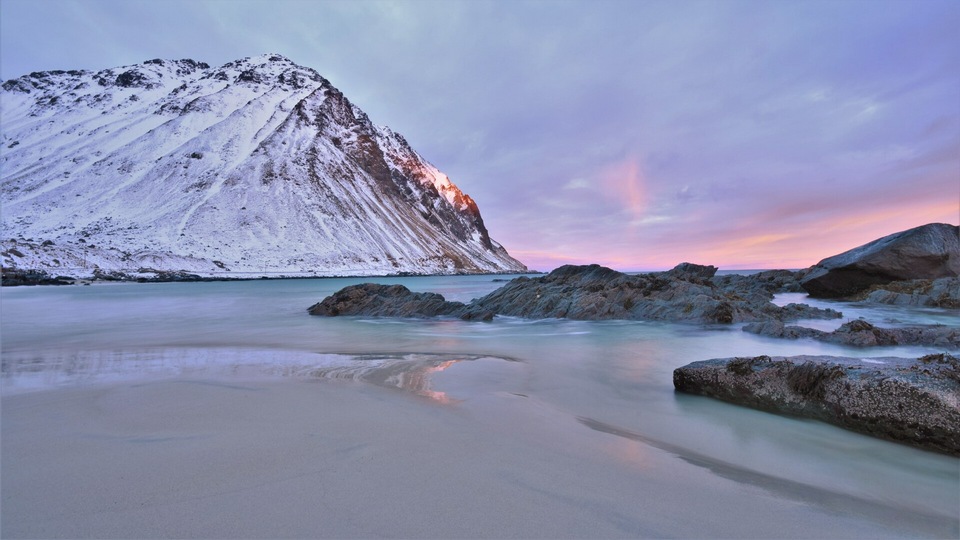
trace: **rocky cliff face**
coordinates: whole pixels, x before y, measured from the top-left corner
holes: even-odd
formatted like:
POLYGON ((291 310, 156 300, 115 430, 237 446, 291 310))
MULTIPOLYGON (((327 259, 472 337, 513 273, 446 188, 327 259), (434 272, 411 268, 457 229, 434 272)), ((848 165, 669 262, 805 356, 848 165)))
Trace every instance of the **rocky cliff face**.
POLYGON ((401 135, 376 124, 317 72, 297 65, 282 56, 267 54, 214 67, 191 60, 151 60, 137 65, 99 71, 55 71, 34 73, 3 83, 0 98, 2 109, 0 155, 3 208, 3 265, 85 275, 100 271, 179 270, 210 274, 350 274, 516 272, 526 268, 490 237, 475 202, 411 148, 401 135))

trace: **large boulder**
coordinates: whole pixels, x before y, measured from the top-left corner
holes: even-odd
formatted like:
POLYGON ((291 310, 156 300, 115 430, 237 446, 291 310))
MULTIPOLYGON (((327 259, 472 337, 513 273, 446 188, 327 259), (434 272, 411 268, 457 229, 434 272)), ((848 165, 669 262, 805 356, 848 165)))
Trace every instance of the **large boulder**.
POLYGON ((858 432, 960 457, 960 360, 950 355, 937 354, 914 359, 888 357, 868 359, 821 356, 730 358, 693 362, 674 371, 673 380, 677 391, 703 395, 752 408, 824 421, 858 432))
POLYGON ((890 235, 834 256, 824 259, 815 265, 801 281, 801 286, 812 296, 834 298, 851 296, 878 284, 883 284, 895 281, 921 279, 933 279, 960 276, 960 227, 941 223, 933 223, 890 235))

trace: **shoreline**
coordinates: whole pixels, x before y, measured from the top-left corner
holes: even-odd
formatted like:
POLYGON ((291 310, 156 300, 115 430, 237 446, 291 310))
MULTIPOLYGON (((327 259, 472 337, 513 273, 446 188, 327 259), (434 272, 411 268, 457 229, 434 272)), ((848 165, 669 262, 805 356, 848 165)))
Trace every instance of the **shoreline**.
MULTIPOLYGON (((78 278, 67 275, 52 274, 46 270, 26 270, 14 268, 2 268, 3 275, 8 275, 12 271, 23 273, 40 273, 46 277, 23 283, 0 282, 1 287, 18 287, 88 285, 110 283, 183 283, 236 282, 270 280, 348 279, 365 279, 432 277, 495 276, 541 276, 550 273, 545 271, 509 272, 481 272, 442 274, 411 273, 405 272, 392 274, 296 275, 285 273, 274 275, 265 275, 254 272, 252 276, 218 275, 180 271, 162 271, 161 274, 174 274, 172 278, 139 276, 134 272, 119 272, 127 277, 120 278, 108 278, 86 277, 78 278), (176 276, 190 276, 185 278, 176 276)), ((783 271, 798 272, 804 269, 719 269, 717 276, 732 275, 742 275, 747 276, 764 272, 783 271)), ((654 274, 670 270, 657 270, 623 271, 629 275, 654 274)))
MULTIPOLYGON (((88 277, 78 278, 70 276, 54 276, 44 271, 27 270, 23 272, 43 272, 47 277, 25 283, 1 282, 0 286, 11 287, 86 285, 109 283, 149 283, 236 282, 268 280, 346 279, 365 279, 435 277, 492 276, 521 276, 544 275, 541 271, 530 271, 522 273, 510 272, 490 272, 439 274, 402 273, 375 275, 364 274, 356 275, 298 275, 282 274, 270 276, 258 274, 251 276, 221 276, 200 274, 185 272, 161 272, 161 274, 174 274, 169 277, 151 277, 132 275, 123 273, 125 277, 107 278, 88 277)), ((7 276, 11 269, 3 268, 3 273, 7 276)))

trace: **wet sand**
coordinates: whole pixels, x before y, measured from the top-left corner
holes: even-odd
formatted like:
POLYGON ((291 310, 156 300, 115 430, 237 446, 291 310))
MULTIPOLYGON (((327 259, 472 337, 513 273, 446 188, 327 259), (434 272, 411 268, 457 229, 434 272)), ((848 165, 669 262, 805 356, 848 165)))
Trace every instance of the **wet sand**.
POLYGON ((935 511, 929 513, 836 493, 736 467, 598 420, 573 416, 513 390, 508 383, 513 367, 492 361, 428 364, 404 384, 394 384, 402 374, 361 380, 210 374, 155 377, 3 395, 2 400, 2 537, 7 538, 171 537, 482 538, 505 537, 548 538, 649 537, 836 538, 957 537, 957 517, 935 511))

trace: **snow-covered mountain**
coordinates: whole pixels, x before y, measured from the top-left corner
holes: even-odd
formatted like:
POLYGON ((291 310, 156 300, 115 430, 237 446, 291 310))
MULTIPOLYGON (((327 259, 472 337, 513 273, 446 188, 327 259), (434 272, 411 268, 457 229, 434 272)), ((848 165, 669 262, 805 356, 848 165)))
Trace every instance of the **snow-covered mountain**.
POLYGON ((88 275, 96 268, 106 271, 181 270, 203 274, 369 275, 408 272, 432 274, 523 271, 525 267, 489 236, 475 202, 389 128, 378 126, 313 69, 300 67, 281 55, 267 54, 212 67, 192 60, 157 60, 101 71, 54 71, 33 73, 3 83, 0 98, 3 266, 88 275))

